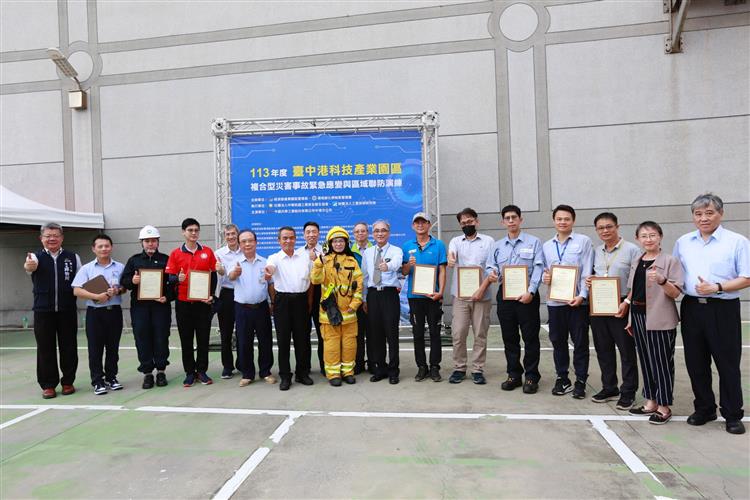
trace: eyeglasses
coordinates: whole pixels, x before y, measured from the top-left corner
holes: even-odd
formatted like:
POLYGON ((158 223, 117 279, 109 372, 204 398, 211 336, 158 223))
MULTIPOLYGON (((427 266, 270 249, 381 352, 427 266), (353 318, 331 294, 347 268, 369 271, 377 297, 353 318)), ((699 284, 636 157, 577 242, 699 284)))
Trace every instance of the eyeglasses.
POLYGON ((193 229, 187 228, 189 229, 185 229, 186 232, 191 233, 199 233, 200 231, 200 229, 193 229))
POLYGON ((474 225, 476 224, 476 220, 472 218, 468 219, 465 219, 459 222, 460 226, 462 227, 470 225, 474 225))
POLYGON ((387 229, 374 229, 373 232, 373 234, 380 234, 387 233, 390 231, 387 229))
POLYGON ((648 234, 643 234, 639 235, 639 238, 647 240, 654 240, 660 238, 660 235, 657 233, 650 233, 648 234))

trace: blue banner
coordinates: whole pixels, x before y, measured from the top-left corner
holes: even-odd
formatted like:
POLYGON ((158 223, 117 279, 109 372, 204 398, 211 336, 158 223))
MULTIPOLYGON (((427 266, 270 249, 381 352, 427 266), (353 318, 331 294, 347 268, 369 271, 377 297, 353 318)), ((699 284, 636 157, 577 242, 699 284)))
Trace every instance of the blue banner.
POLYGON ((370 224, 379 219, 387 219, 391 225, 391 243, 399 246, 412 235, 411 218, 414 213, 423 210, 423 190, 421 133, 415 130, 353 133, 332 133, 232 136, 230 140, 230 165, 232 222, 243 228, 250 228, 257 233, 259 255, 267 256, 279 250, 277 231, 280 226, 293 226, 297 231, 298 246, 303 245, 302 226, 306 221, 316 221, 321 227, 321 244, 331 226, 341 225, 351 233, 354 224, 362 220, 370 224))

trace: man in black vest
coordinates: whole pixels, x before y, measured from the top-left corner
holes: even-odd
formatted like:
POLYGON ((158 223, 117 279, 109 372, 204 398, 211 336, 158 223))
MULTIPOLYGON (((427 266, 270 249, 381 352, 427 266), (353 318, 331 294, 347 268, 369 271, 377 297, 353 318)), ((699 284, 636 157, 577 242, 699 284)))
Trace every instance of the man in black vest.
POLYGON ((28 253, 24 265, 25 271, 31 276, 33 287, 34 332, 37 345, 37 378, 44 400, 56 397, 56 389, 58 382, 62 384, 62 395, 68 395, 75 392, 74 383, 78 362, 77 343, 77 312, 76 299, 72 290, 71 283, 81 265, 80 257, 75 253, 62 249, 63 237, 63 228, 54 222, 42 225, 40 237, 43 248, 33 253, 28 253), (61 378, 58 370, 57 353, 58 345, 60 353, 61 378))

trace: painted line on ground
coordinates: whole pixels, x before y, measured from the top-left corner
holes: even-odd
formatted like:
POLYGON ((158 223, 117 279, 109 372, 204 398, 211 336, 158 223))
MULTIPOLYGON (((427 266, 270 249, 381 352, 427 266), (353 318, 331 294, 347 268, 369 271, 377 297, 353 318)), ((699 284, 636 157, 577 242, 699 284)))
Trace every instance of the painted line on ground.
POLYGON ((4 429, 17 423, 42 413, 48 410, 50 408, 37 408, 37 409, 8 421, 1 424, 0 426, 0 430, 4 429))
MULTIPOLYGON (((34 350, 38 349, 34 346, 25 346, 21 347, 0 347, 0 351, 6 350, 11 351, 15 350, 19 351, 34 350)), ((501 352, 505 351, 505 348, 501 347, 488 347, 485 351, 494 352, 501 352)), ((120 346, 118 350, 136 350, 136 347, 132 346, 120 346)), ((413 352, 414 348, 404 347, 399 349, 399 351, 409 352, 413 352)), ((447 352, 452 352, 452 347, 442 347, 440 351, 447 352)), ((553 347, 541 347, 539 351, 553 351, 553 347)), ((169 350, 181 351, 181 347, 177 346, 170 346, 169 350)), ((674 347, 677 350, 683 350, 684 348, 681 344, 674 347)), ((750 345, 742 345, 741 349, 750 349, 750 345)), ((82 351, 87 350, 87 347, 79 347, 77 349, 82 351)), ((594 346, 588 347, 589 351, 596 351, 594 346)), ((573 350, 573 345, 569 343, 569 349, 573 350)), ((277 351, 279 350, 275 345, 272 350, 277 351)), ((289 350, 294 351, 293 345, 289 350)))
MULTIPOLYGON (((265 458, 270 453, 271 448, 267 446, 262 446, 257 449, 251 455, 241 466, 235 473, 221 488, 213 498, 217 500, 229 500, 232 496, 265 458)), ((293 414, 289 414, 285 420, 276 428, 269 438, 274 444, 279 444, 281 440, 289 431, 299 417, 305 414, 305 412, 294 412, 293 414)))

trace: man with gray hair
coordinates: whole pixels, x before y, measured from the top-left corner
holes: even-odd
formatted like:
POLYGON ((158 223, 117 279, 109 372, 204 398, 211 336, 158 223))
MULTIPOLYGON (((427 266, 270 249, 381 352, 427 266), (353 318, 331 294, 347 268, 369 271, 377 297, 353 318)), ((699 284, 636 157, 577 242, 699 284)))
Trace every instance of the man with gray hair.
POLYGON ((750 286, 750 243, 747 238, 722 226, 723 202, 718 196, 707 193, 696 197, 691 206, 693 221, 698 230, 682 236, 676 242, 673 253, 681 262, 685 276, 684 296, 681 306, 682 332, 686 365, 694 395, 694 413, 687 418, 688 425, 699 426, 716 419, 716 404, 712 384, 711 358, 716 365, 719 377, 721 415, 726 419, 726 431, 733 434, 743 434, 745 430, 742 420, 744 414, 740 370, 742 339, 739 291, 750 286))
POLYGON ((57 223, 48 223, 40 227, 40 238, 42 248, 32 253, 27 253, 23 268, 31 278, 33 285, 34 334, 37 345, 37 380, 42 390, 42 398, 47 399, 56 397, 56 389, 58 382, 62 384, 62 395, 69 395, 75 393, 74 382, 78 363, 77 342, 77 306, 71 283, 81 265, 80 256, 62 248, 63 238, 63 228, 57 223), (61 377, 58 370, 57 351, 59 346, 59 350, 61 377))
MULTIPOLYGON (((218 303, 215 307, 217 311, 221 342, 221 357, 223 369, 221 379, 228 379, 232 377, 236 363, 233 354, 232 345, 234 336, 235 322, 234 289, 236 283, 227 276, 235 267, 237 263, 244 257, 238 241, 239 229, 235 224, 227 224, 224 228, 224 239, 226 244, 215 251, 216 261, 216 269, 219 281, 217 294, 219 298, 218 303)), ((239 361, 239 354, 236 360, 239 361)))

